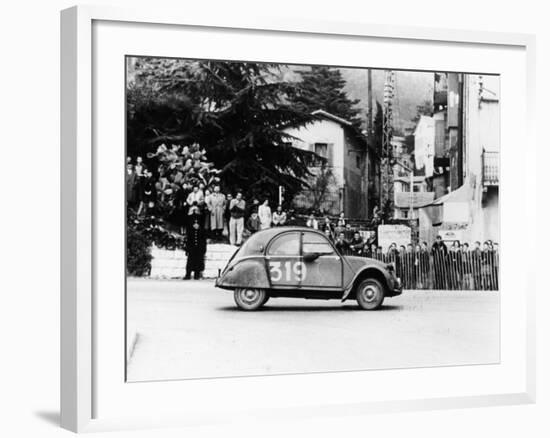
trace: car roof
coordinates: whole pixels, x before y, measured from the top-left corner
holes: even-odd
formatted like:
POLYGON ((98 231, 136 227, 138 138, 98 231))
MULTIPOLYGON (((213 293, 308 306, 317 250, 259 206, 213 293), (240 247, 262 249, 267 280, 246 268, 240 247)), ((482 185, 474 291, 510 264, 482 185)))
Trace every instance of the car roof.
POLYGON ((240 257, 252 255, 263 254, 267 244, 275 237, 280 234, 287 232, 301 232, 306 231, 318 234, 324 236, 324 234, 317 230, 308 227, 300 226, 281 226, 279 227, 274 227, 259 231, 251 235, 242 246, 237 256, 240 257))

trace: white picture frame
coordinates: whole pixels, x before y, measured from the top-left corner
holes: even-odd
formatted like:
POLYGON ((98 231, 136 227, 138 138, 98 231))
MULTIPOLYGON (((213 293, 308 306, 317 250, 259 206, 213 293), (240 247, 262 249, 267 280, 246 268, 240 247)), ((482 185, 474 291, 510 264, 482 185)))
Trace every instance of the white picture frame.
MULTIPOLYGON (((535 150, 534 129, 534 66, 535 40, 533 35, 378 25, 357 22, 351 23, 308 21, 285 18, 244 16, 230 21, 213 13, 207 16, 193 15, 190 11, 134 10, 105 7, 77 6, 61 12, 61 321, 61 426, 74 432, 218 422, 234 418, 234 413, 217 410, 193 414, 193 419, 177 408, 170 412, 163 412, 161 407, 146 418, 126 412, 98 415, 98 382, 101 378, 97 355, 99 338, 97 334, 98 303, 96 297, 98 281, 96 243, 98 194, 95 189, 98 176, 94 171, 97 161, 93 152, 95 95, 93 88, 95 67, 93 63, 95 46, 94 23, 131 23, 135 26, 183 26, 200 29, 204 32, 223 32, 233 28, 258 35, 264 32, 276 32, 281 35, 320 35, 347 36, 356 40, 364 38, 385 40, 391 44, 399 42, 453 44, 471 47, 506 48, 524 53, 525 62, 522 66, 526 80, 524 98, 524 148, 526 154, 535 150)), ((245 409, 239 415, 261 418, 272 418, 278 415, 297 417, 316 415, 364 414, 378 412, 531 403, 535 401, 535 268, 522 264, 519 277, 525 279, 518 311, 525 324, 520 324, 521 366, 515 377, 519 383, 512 392, 506 389, 480 394, 469 394, 419 398, 413 395, 387 399, 365 400, 342 393, 334 404, 322 402, 315 405, 305 400, 300 407, 287 404, 282 396, 258 411, 245 409)), ((525 177, 519 190, 527 202, 535 197, 535 174, 521 168, 519 177, 525 177)), ((534 246, 534 230, 525 230, 524 241, 530 246, 534 246)), ((382 373, 400 373, 398 378, 406 378, 407 370, 389 370, 382 373)), ((215 386, 223 383, 210 382, 209 391, 216 391, 215 386)), ((428 380, 432 370, 422 370, 428 380)), ((293 376, 295 382, 307 377, 293 376)), ((510 319, 503 318, 503 324, 510 324, 510 319)), ((230 388, 238 387, 238 382, 230 388)))

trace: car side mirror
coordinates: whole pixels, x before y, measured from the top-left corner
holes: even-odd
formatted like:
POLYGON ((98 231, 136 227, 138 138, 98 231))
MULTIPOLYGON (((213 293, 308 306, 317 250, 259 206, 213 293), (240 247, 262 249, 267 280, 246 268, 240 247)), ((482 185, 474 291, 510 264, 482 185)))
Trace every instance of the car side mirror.
POLYGON ((321 254, 316 252, 311 252, 313 253, 304 253, 303 256, 304 261, 309 262, 311 262, 315 260, 320 257, 321 254))

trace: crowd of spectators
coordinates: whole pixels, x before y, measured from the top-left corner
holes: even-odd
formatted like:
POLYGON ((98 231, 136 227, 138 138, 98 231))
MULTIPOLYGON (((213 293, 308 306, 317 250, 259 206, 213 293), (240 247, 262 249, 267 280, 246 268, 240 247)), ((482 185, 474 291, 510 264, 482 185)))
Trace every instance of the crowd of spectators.
MULTIPOLYGON (((293 211, 285 211, 280 204, 273 211, 268 198, 261 201, 255 197, 250 201, 245 200, 242 192, 222 193, 219 178, 212 179, 209 184, 196 178, 191 182, 178 178, 177 172, 170 173, 161 164, 154 174, 145 164, 140 156, 134 160, 128 157, 126 172, 126 197, 128 207, 134 209, 137 216, 154 215, 158 213, 182 235, 186 237, 186 251, 189 257, 187 279, 193 272, 196 279, 203 270, 208 240, 216 242, 226 242, 239 247, 247 237, 260 230, 278 226, 303 224, 307 227, 321 231, 330 239, 341 254, 368 257, 394 262, 399 272, 412 263, 413 280, 418 283, 423 266, 429 268, 436 279, 435 287, 448 289, 450 273, 438 271, 450 266, 461 274, 453 274, 460 285, 466 280, 473 281, 475 288, 484 287, 485 278, 492 277, 491 283, 496 282, 497 275, 492 271, 497 269, 498 243, 488 240, 482 243, 477 241, 470 246, 467 242, 454 241, 449 246, 439 235, 431 246, 426 242, 398 246, 395 242, 386 248, 379 247, 375 233, 353 227, 342 212, 336 219, 326 215, 310 215, 301 220, 297 220, 293 211), (443 264, 439 265, 436 260, 441 260, 443 264)), ((204 167, 204 163, 196 166, 199 173, 204 167)))
POLYGON ((456 240, 448 244, 443 241, 440 235, 430 247, 426 241, 416 244, 399 245, 392 243, 385 252, 379 247, 373 247, 370 253, 365 250, 364 255, 389 263, 394 264, 398 275, 407 289, 424 289, 429 288, 445 290, 497 290, 499 282, 499 261, 498 244, 490 240, 483 242, 475 241, 472 245, 456 240))
POLYGON ((249 202, 245 200, 242 192, 223 193, 218 178, 208 185, 203 182, 192 184, 185 181, 174 181, 174 177, 169 177, 162 168, 157 169, 158 178, 154 177, 152 171, 147 168, 140 156, 134 161, 128 156, 126 178, 126 194, 128 207, 135 209, 138 216, 157 213, 162 208, 169 224, 174 224, 182 235, 189 235, 190 227, 199 224, 206 238, 220 242, 228 242, 233 245, 240 246, 246 237, 260 230, 294 223, 292 212, 286 212, 280 204, 272 211, 269 200, 265 199, 261 202, 255 198, 249 202))
POLYGON ((439 235, 430 247, 426 241, 401 245, 393 243, 384 248, 378 244, 375 232, 361 231, 349 224, 342 213, 334 223, 327 215, 319 221, 314 215, 309 216, 305 226, 322 231, 331 240, 342 255, 369 257, 394 265, 398 275, 408 288, 418 289, 420 288, 494 290, 498 289, 498 243, 491 240, 469 243, 456 240, 450 243, 444 241, 439 235))

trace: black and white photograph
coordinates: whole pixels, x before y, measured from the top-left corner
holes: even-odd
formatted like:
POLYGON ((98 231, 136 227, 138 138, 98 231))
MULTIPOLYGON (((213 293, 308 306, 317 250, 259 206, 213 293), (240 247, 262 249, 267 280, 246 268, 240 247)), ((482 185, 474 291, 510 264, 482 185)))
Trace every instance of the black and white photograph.
POLYGON ((264 5, 252 0, 184 2, 172 0, 100 0, 89 3, 29 1, 8 3, 3 15, 3 155, 2 276, 2 436, 52 438, 84 433, 99 437, 210 438, 351 437, 450 438, 549 436, 550 360, 546 251, 550 246, 546 189, 550 150, 545 132, 550 80, 550 28, 544 2, 500 3, 467 0, 454 4, 431 0, 308 2, 284 0, 264 5))
POLYGON ((132 382, 492 364, 500 362, 500 212, 499 208, 501 76, 482 72, 400 70, 381 67, 277 64, 258 62, 158 57, 127 55, 125 61, 126 154, 120 158, 120 171, 125 173, 126 231, 126 380, 132 382))

